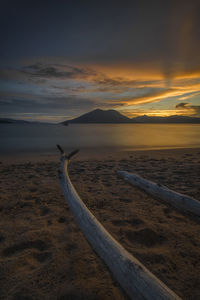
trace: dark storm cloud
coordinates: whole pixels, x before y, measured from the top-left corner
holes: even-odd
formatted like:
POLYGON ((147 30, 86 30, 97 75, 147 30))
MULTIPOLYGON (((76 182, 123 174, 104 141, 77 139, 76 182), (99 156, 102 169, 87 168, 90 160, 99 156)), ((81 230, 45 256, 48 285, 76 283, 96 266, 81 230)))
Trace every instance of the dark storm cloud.
POLYGON ((97 76, 93 77, 93 82, 101 87, 100 88, 100 89, 108 87, 125 87, 123 88, 132 87, 140 87, 145 86, 143 87, 154 85, 159 85, 161 82, 161 80, 134 80, 128 79, 130 80, 125 79, 122 77, 112 77, 114 78, 109 77, 102 73, 96 73, 96 75, 97 76))
POLYGON ((80 68, 68 65, 53 64, 49 64, 37 63, 32 65, 26 66, 21 69, 21 73, 22 72, 28 75, 45 78, 58 78, 62 79, 79 78, 86 78, 89 76, 94 76, 95 72, 88 68, 80 68))
POLYGON ((38 83, 45 83, 45 79, 57 79, 66 80, 70 79, 85 80, 99 86, 99 90, 121 87, 125 88, 129 87, 140 86, 149 86, 161 83, 161 80, 147 80, 149 81, 125 79, 122 77, 110 77, 103 73, 94 69, 86 67, 76 67, 71 65, 61 64, 47 64, 39 62, 31 65, 19 67, 18 68, 0 69, 0 79, 24 79, 33 80, 38 83))
POLYGON ((100 73, 95 75, 97 76, 93 79, 94 83, 98 84, 99 85, 112 87, 123 86, 130 86, 137 85, 138 83, 138 81, 134 80, 124 80, 124 78, 120 78, 118 77, 114 78, 110 78, 104 74, 100 73))
POLYGON ((200 105, 192 105, 188 103, 180 103, 176 105, 175 108, 178 109, 179 109, 187 111, 190 111, 194 114, 192 115, 200 116, 200 105))
POLYGON ((180 103, 175 106, 177 108, 186 108, 187 110, 188 103, 180 103))
MULTIPOLYGON (((0 98, 1 111, 37 111, 61 111, 67 109, 80 109, 82 113, 97 106, 102 108, 129 105, 141 105, 174 97, 182 101, 192 98, 197 101, 199 90, 200 56, 200 20, 199 16, 200 2, 195 0, 189 1, 174 0, 162 1, 157 0, 91 1, 93 0, 59 1, 48 0, 38 1, 9 0, 1 2, 0 19, 0 91, 4 92, 4 97, 0 98)), ((189 105, 181 108, 187 110, 189 105)))
MULTIPOLYGON (((191 1, 170 0, 166 1, 138 1, 114 1, 109 1, 21 1, 4 1, 1 8, 1 55, 3 59, 8 59, 38 57, 56 57, 61 56, 76 61, 81 61, 92 63, 103 63, 107 64, 125 62, 145 68, 161 68, 164 74, 168 77, 175 71, 180 70, 189 72, 199 67, 200 59, 199 55, 200 49, 200 20, 198 14, 200 7, 200 2, 195 0, 191 1)), ((57 72, 52 68, 43 71, 50 76, 57 72)))

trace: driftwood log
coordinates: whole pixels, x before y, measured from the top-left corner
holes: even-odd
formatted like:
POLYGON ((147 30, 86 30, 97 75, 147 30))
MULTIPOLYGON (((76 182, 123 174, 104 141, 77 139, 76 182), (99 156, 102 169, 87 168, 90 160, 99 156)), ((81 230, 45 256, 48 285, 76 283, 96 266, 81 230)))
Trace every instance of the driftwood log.
POLYGON ((145 179, 136 174, 131 173, 124 171, 118 171, 117 174, 123 178, 123 179, 131 184, 140 188, 149 194, 164 201, 180 210, 180 211, 192 213, 195 215, 200 216, 200 201, 197 200, 189 196, 171 190, 164 186, 145 179))
POLYGON ((77 150, 68 155, 67 156, 59 145, 58 147, 61 153, 61 160, 59 172, 59 178, 64 196, 80 228, 92 247, 109 268, 113 275, 113 276, 118 282, 131 299, 152 299, 156 300, 167 299, 180 299, 177 295, 149 271, 135 258, 116 241, 101 224, 89 210, 83 202, 77 193, 70 180, 68 173, 68 169, 69 159, 79 151, 77 150))

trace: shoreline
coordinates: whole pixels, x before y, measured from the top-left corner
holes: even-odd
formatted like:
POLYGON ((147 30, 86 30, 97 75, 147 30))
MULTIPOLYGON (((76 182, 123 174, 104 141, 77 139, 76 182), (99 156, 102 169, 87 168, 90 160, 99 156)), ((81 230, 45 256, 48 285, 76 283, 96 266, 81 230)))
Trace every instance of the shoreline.
MULTIPOLYGON (((141 154, 161 157, 163 155, 168 155, 172 156, 181 155, 186 152, 194 154, 200 154, 200 147, 196 147, 192 148, 176 148, 142 149, 137 149, 133 150, 125 149, 122 150, 114 148, 90 148, 86 149, 86 148, 81 149, 78 153, 72 160, 89 160, 114 159, 119 159, 123 156, 132 155, 138 156, 141 154)), ((27 152, 7 154, 0 154, 0 161, 4 163, 14 163, 26 161, 34 162, 43 160, 47 161, 59 161, 60 157, 58 151, 57 153, 41 152, 27 152)), ((75 149, 74 147, 65 153, 69 153, 75 149)))

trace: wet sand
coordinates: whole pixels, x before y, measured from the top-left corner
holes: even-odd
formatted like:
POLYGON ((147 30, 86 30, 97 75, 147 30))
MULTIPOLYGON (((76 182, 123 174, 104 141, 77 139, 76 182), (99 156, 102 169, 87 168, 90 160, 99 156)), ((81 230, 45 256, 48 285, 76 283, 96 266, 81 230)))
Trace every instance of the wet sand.
MULTIPOLYGON (((107 268, 96 255, 82 234, 76 223, 61 192, 58 180, 58 174, 59 156, 35 156, 12 158, 2 157, 0 166, 0 299, 129 299, 112 278, 107 268)), ((136 257, 154 274, 180 296, 184 299, 200 299, 200 221, 191 215, 184 215, 177 210, 162 202, 149 196, 139 189, 129 185, 116 175, 116 170, 124 170, 137 173, 146 178, 166 186, 179 192, 187 194, 200 200, 200 149, 178 149, 172 150, 126 152, 116 153, 97 153, 93 155, 79 154, 70 163, 70 175, 73 183, 82 199, 95 216, 116 239, 131 253, 136 257)))

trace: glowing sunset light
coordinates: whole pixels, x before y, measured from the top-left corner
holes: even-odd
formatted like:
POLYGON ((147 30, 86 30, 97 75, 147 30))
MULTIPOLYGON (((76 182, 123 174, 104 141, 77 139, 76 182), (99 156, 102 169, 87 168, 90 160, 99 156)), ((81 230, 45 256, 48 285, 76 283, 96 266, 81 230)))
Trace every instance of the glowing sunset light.
POLYGON ((2 117, 13 117, 22 118, 24 114, 32 120, 45 119, 56 121, 62 119, 65 114, 72 118, 96 108, 113 109, 120 111, 127 111, 131 115, 135 115, 136 110, 144 111, 148 115, 157 115, 164 116, 173 114, 199 116, 200 96, 200 46, 198 28, 200 28, 197 1, 184 1, 181 5, 181 10, 179 0, 174 0, 164 4, 131 2, 126 6, 114 2, 106 5, 106 12, 102 1, 91 6, 80 1, 78 12, 75 4, 64 2, 58 5, 50 1, 46 9, 36 9, 37 5, 29 7, 14 3, 11 9, 5 2, 2 9, 3 32, 1 36, 7 37, 1 47, 0 76, 0 113, 2 117), (181 108, 174 108, 181 102, 189 103, 181 108), (11 11, 15 12, 11 18, 3 17, 11 11), (29 15, 29 21, 23 16, 29 15), (22 36, 27 36, 26 43, 22 36), (154 112, 150 109, 153 104, 154 112))

